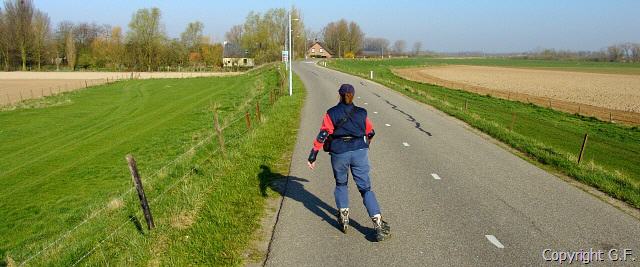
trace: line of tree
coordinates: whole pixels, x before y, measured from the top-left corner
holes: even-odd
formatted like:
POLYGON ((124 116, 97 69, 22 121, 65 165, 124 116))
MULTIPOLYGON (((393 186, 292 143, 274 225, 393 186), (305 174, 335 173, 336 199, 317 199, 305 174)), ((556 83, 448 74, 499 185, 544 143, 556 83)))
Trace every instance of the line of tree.
POLYGON ((611 45, 604 49, 597 51, 574 51, 566 50, 544 49, 538 49, 535 51, 525 53, 521 55, 513 55, 516 57, 531 59, 562 60, 582 60, 606 62, 640 62, 640 43, 632 43, 629 42, 625 43, 611 45))
POLYGON ((203 34, 204 25, 197 21, 189 23, 179 38, 169 38, 165 32, 162 20, 161 12, 158 8, 140 9, 133 14, 126 33, 118 26, 100 25, 93 23, 62 21, 53 30, 48 15, 35 7, 32 0, 8 0, 4 2, 4 8, 0 8, 0 61, 4 70, 35 70, 64 68, 69 70, 84 69, 132 70, 143 71, 176 70, 182 68, 201 69, 222 67, 222 44, 213 42, 203 34))
MULTIPOLYGON (((225 34, 225 38, 227 42, 238 44, 244 49, 248 50, 250 56, 254 58, 257 64, 281 60, 281 51, 287 50, 288 44, 288 25, 289 14, 287 10, 283 8, 274 8, 262 13, 252 11, 247 16, 243 24, 233 26, 225 34)), ((296 57, 304 56, 307 45, 307 35, 304 26, 303 18, 299 9, 294 7, 291 9, 292 25, 291 27, 292 31, 293 49, 296 57)))
POLYGON ((392 46, 388 39, 375 37, 367 37, 364 41, 363 52, 362 50, 363 56, 384 56, 392 55, 395 56, 410 56, 408 55, 416 56, 421 54, 422 50, 422 42, 418 41, 414 42, 412 47, 410 51, 408 51, 407 42, 404 40, 396 40, 392 46))
POLYGON ((356 22, 343 19, 337 21, 328 23, 323 29, 322 32, 323 40, 328 49, 340 57, 354 58, 362 50, 364 43, 365 35, 360 26, 356 22))
POLYGON ((394 42, 392 46, 389 40, 384 38, 366 37, 360 26, 355 22, 342 19, 337 21, 331 22, 326 25, 321 32, 322 40, 329 50, 331 50, 336 56, 341 57, 352 58, 358 56, 389 56, 387 55, 400 56, 417 55, 421 53, 422 46, 422 42, 415 42, 412 47, 412 51, 408 51, 407 42, 404 40, 398 40, 394 42))

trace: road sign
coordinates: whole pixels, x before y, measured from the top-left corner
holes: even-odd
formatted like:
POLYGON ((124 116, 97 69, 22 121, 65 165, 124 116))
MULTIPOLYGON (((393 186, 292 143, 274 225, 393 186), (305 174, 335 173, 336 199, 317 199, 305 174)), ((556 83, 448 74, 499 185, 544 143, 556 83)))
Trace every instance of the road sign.
POLYGON ((286 51, 282 51, 282 61, 284 62, 288 62, 289 55, 288 51, 284 50, 286 51))

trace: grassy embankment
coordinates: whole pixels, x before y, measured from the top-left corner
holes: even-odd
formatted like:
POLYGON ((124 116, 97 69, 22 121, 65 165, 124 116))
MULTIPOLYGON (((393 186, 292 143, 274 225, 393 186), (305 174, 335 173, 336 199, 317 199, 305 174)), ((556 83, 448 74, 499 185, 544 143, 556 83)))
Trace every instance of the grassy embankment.
POLYGON ((280 172, 286 174, 295 138, 282 138, 295 136, 304 94, 301 81, 294 80, 294 97, 280 97, 270 105, 270 91, 279 89, 279 74, 275 67, 271 66, 234 77, 144 80, 124 81, 22 103, 16 110, 0 111, 0 212, 3 218, 0 222, 0 265, 14 262, 18 264, 28 260, 27 265, 45 265, 68 266, 77 263, 84 265, 239 265, 264 212, 265 198, 275 194, 265 185, 280 172), (131 152, 136 158, 157 228, 147 232, 124 156, 131 152), (218 103, 227 157, 222 155, 213 129, 211 103, 218 103), (252 129, 247 131, 244 116, 246 110, 252 114, 252 129), (261 104, 262 122, 258 124, 255 118, 256 101, 261 104))
POLYGON ((586 71, 598 72, 616 70, 629 73, 640 72, 640 66, 636 64, 606 63, 595 63, 571 61, 539 61, 496 59, 453 59, 410 58, 406 59, 376 60, 337 60, 328 62, 328 67, 369 79, 369 71, 374 70, 374 80, 412 98, 435 107, 461 120, 522 152, 534 160, 552 167, 561 172, 640 209, 640 129, 601 121, 592 118, 569 114, 530 104, 505 100, 463 91, 450 89, 439 86, 405 80, 393 74, 391 68, 425 65, 452 64, 464 64, 517 67, 534 67, 560 69, 582 69, 586 71), (577 159, 585 132, 590 135, 582 163, 578 166, 577 159), (516 117, 512 132, 510 129, 514 113, 516 117), (466 101, 469 110, 463 109, 466 101))

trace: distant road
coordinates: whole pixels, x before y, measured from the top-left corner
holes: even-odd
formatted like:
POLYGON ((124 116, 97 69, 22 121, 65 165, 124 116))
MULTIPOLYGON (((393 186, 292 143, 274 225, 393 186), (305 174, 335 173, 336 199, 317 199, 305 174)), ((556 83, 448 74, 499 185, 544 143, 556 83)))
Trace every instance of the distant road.
POLYGON ((266 264, 270 266, 521 266, 540 266, 556 251, 604 250, 604 263, 609 265, 607 252, 615 248, 620 255, 623 249, 632 249, 635 262, 628 258, 626 265, 640 265, 640 221, 544 171, 473 132, 460 122, 384 87, 356 77, 323 68, 307 62, 295 62, 294 69, 301 78, 308 92, 291 168, 290 178, 266 264), (346 236, 337 229, 333 196, 334 183, 328 155, 322 152, 315 171, 307 170, 306 159, 325 111, 337 102, 337 89, 340 83, 352 83, 356 88, 356 104, 367 109, 377 133, 370 151, 373 187, 382 207, 383 215, 392 225, 393 239, 380 243, 371 242, 371 224, 353 180, 349 181, 352 216, 352 229, 346 236))

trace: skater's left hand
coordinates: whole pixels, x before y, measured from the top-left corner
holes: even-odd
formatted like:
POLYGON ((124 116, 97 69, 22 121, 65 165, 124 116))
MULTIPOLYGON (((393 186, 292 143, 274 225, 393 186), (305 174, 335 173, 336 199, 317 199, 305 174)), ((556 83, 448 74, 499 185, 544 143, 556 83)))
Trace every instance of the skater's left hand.
POLYGON ((315 162, 311 163, 313 162, 308 162, 308 166, 312 171, 315 167, 315 162))

